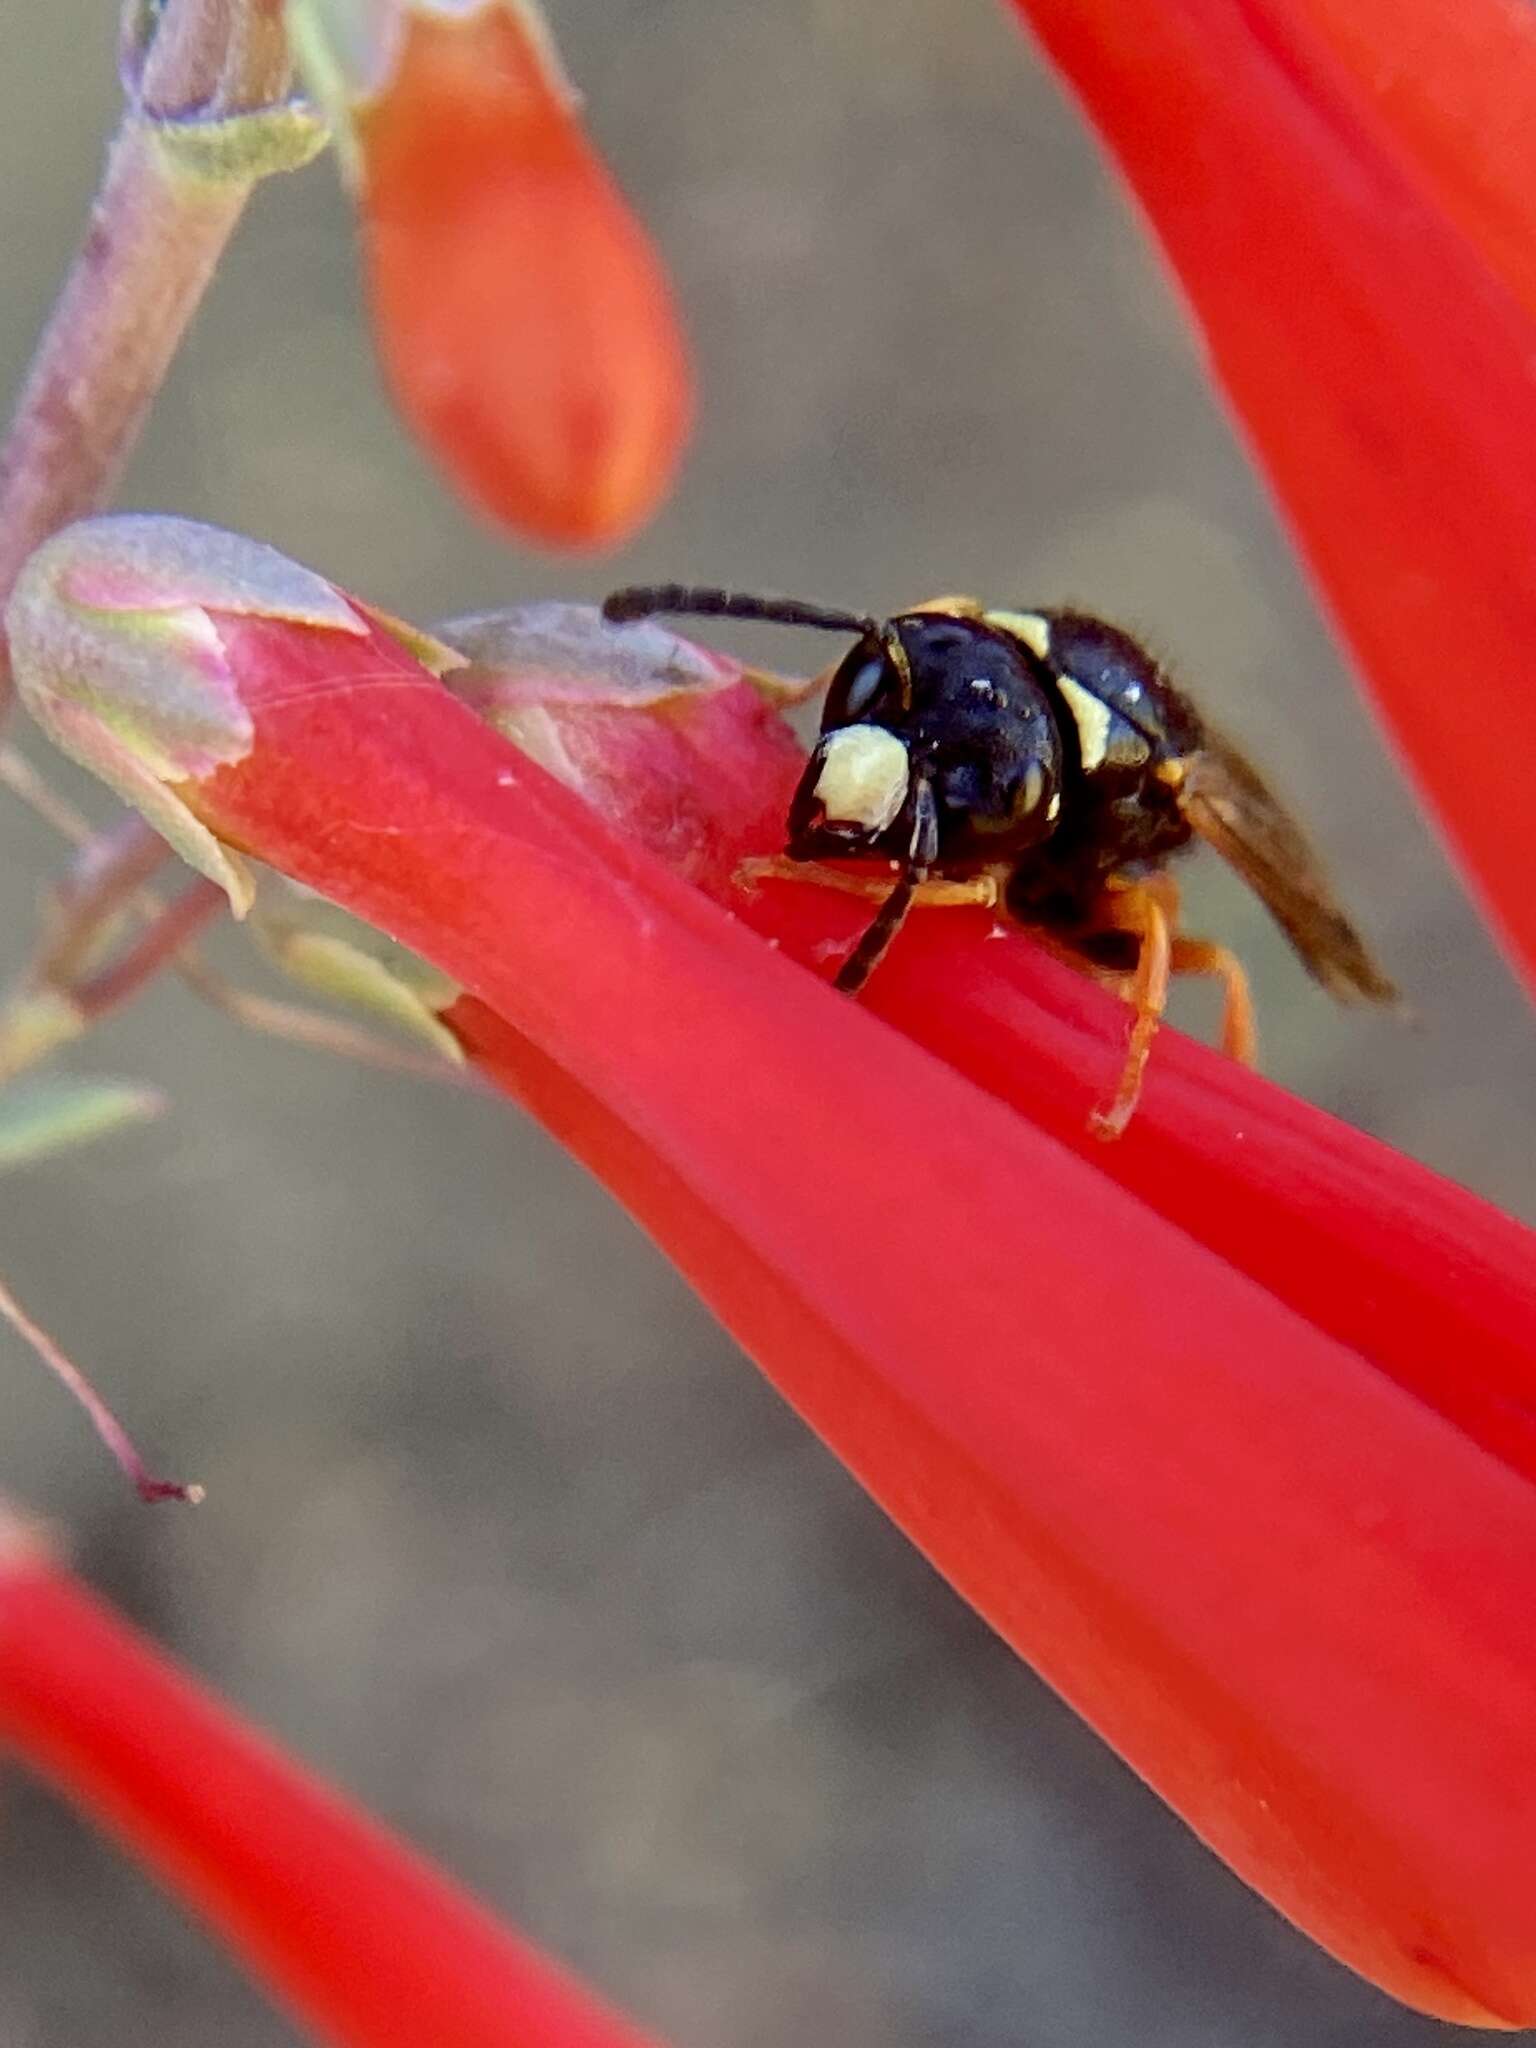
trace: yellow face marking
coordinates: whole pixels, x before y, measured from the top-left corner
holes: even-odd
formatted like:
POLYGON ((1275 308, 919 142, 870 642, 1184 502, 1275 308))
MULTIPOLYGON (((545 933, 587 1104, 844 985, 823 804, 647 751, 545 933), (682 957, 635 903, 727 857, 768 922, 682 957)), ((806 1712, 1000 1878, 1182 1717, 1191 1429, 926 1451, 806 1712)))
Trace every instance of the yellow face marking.
POLYGON ((1165 759, 1154 765, 1153 772, 1156 779, 1173 789, 1180 787, 1186 776, 1187 764, 1181 759, 1165 759))
POLYGON ((906 608, 911 613, 927 615, 936 614, 973 618, 982 616, 982 607, 976 599, 960 594, 953 594, 932 598, 906 608))
POLYGON ((905 745, 893 733, 871 725, 856 725, 833 731, 820 741, 821 765, 814 792, 830 823, 853 826, 876 836, 894 822, 906 797, 910 780, 910 760, 905 745))
POLYGON ((991 610, 982 614, 984 622, 1018 638, 1041 660, 1048 660, 1050 653, 1050 624, 1046 618, 1037 613, 1000 610, 991 610))
POLYGON ((1057 686, 1072 716, 1078 731, 1082 765, 1085 772, 1093 772, 1103 761, 1107 753, 1111 721, 1110 708, 1068 676, 1060 675, 1056 678, 1057 686))

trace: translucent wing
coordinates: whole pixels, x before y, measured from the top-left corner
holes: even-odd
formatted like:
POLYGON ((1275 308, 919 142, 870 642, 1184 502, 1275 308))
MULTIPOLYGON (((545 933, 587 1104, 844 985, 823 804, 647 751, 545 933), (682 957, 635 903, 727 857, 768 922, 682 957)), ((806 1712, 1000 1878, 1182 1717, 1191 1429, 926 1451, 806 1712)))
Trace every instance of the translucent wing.
POLYGON ((1313 978, 1340 1001, 1391 1004, 1398 1000, 1398 992, 1337 900, 1316 856, 1301 830, 1236 747, 1207 728, 1198 747, 1186 758, 1178 795, 1180 809, 1194 831, 1216 849, 1261 898, 1313 978))

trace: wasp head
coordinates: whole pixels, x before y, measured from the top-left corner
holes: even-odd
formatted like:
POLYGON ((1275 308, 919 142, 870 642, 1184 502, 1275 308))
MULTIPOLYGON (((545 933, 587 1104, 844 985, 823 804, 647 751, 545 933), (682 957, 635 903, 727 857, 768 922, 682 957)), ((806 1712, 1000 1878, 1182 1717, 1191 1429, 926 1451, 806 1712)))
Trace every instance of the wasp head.
POLYGON ((1007 859, 1051 835, 1060 811, 1063 764, 1059 726, 1028 652, 1011 639, 966 616, 918 612, 902 616, 860 643, 838 667, 829 683, 821 734, 789 811, 788 851, 795 859, 911 856, 920 794, 934 821, 928 861, 1007 859))

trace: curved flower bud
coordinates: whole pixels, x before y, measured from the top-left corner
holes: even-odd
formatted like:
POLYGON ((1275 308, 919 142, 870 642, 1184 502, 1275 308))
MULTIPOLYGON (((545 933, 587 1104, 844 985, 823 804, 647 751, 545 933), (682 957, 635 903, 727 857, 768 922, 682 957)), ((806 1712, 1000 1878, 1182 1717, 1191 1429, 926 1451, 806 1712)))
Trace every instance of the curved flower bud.
POLYGON ((237 918, 250 907, 253 885, 244 864, 187 808, 181 787, 248 753, 254 733, 240 680, 224 658, 218 617, 257 616, 323 632, 366 645, 370 627, 333 587, 261 543, 175 519, 132 514, 107 517, 66 529, 32 554, 4 614, 18 690, 32 716, 62 750, 98 775, 155 827, 183 859, 223 889, 237 918))
POLYGON ((691 417, 690 371, 669 287, 652 244, 584 132, 545 25, 528 0, 297 0, 291 11, 302 67, 332 109, 357 183, 364 249, 382 364, 401 412, 459 489, 490 517, 552 547, 612 546, 645 521, 671 482, 691 417))

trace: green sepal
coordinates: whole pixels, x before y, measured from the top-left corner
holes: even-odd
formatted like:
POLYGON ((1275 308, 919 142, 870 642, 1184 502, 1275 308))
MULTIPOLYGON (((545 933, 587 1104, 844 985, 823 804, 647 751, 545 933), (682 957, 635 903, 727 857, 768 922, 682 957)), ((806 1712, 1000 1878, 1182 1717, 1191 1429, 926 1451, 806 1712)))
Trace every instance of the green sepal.
POLYGON ((83 1034, 87 1024, 81 1009, 65 991, 46 988, 26 990, 0 1008, 0 1084, 34 1066, 83 1034))
POLYGON ((303 168, 323 151, 331 139, 329 126, 308 100, 295 98, 269 106, 218 116, 140 115, 173 174, 211 185, 244 187, 268 176, 303 168))
POLYGON ((441 679, 450 672, 466 666, 469 656, 435 634, 376 606, 358 601, 358 608, 402 646, 427 671, 441 679))
POLYGON ((259 897, 248 929, 266 954, 282 972, 305 989, 390 1026, 455 1063, 464 1064, 464 1054, 456 1037, 439 1019, 462 991, 457 983, 404 946, 315 893, 263 869, 259 897))
POLYGON ((0 1091, 0 1173, 30 1164, 152 1118, 164 1108, 164 1098, 157 1090, 130 1082, 87 1077, 58 1077, 0 1091))

